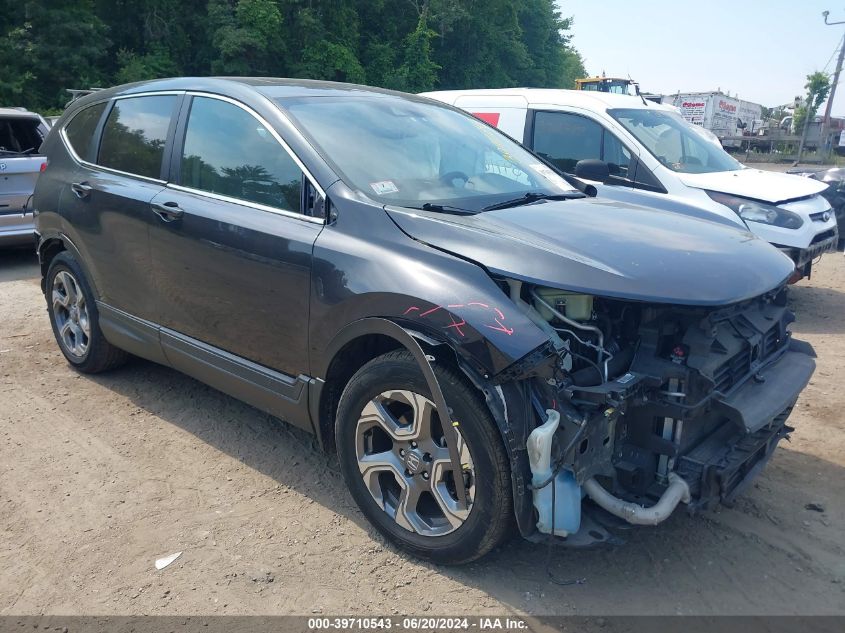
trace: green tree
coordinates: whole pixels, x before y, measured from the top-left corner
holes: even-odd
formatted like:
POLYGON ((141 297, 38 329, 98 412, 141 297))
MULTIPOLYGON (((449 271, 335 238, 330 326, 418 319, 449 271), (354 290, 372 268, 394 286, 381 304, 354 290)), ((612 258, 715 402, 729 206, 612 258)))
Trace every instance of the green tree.
POLYGON ((69 97, 64 89, 79 87, 85 88, 99 84, 104 78, 100 68, 108 46, 105 25, 95 16, 93 0, 54 0, 50 2, 29 1, 16 3, 8 0, 2 5, 6 30, 0 36, 0 103, 42 108, 55 108, 65 103, 69 97))
POLYGON ((119 83, 129 76, 133 80, 181 74, 208 74, 213 53, 208 32, 208 0, 95 0, 96 14, 108 27, 109 38, 112 43, 101 65, 102 72, 119 83))
POLYGON ((534 86, 574 88, 575 80, 585 76, 585 70, 580 55, 572 49, 568 33, 572 27, 572 18, 562 18, 560 12, 554 3, 547 0, 525 0, 520 4, 519 15, 522 38, 527 47, 530 63, 521 79, 524 84, 534 86))
POLYGON ((115 83, 126 83, 170 76, 178 74, 177 66, 170 56, 170 52, 164 47, 156 47, 150 52, 142 55, 127 49, 120 49, 117 54, 119 68, 115 75, 115 83))
POLYGON ((287 5, 292 27, 288 31, 292 44, 292 49, 300 53, 292 55, 289 62, 289 74, 296 77, 358 83, 366 81, 366 72, 359 58, 359 48, 361 37, 359 13, 357 3, 353 0, 290 0, 287 5))
POLYGON ((556 0, 50 0, 0 0, 0 102, 39 109, 60 107, 67 99, 65 88, 104 86, 165 76, 216 74, 286 76, 364 83, 414 92, 434 89, 518 86, 571 87, 575 78, 585 75, 581 58, 571 45, 572 19, 562 17, 556 0))
POLYGON ((282 31, 282 15, 275 0, 210 0, 208 7, 208 15, 211 37, 216 54, 211 64, 211 71, 216 74, 239 75, 269 75, 275 65, 274 61, 276 57, 284 54, 282 31))
POLYGON ((795 109, 793 121, 793 125, 796 131, 800 133, 804 128, 805 121, 809 112, 810 122, 815 117, 822 103, 826 100, 830 90, 830 80, 828 75, 820 71, 817 71, 807 76, 807 81, 804 87, 807 91, 807 95, 805 99, 805 103, 795 109))
POLYGON ((793 122, 797 130, 801 130, 801 139, 799 145, 797 157, 794 164, 797 165, 801 160, 806 140, 808 128, 808 122, 812 121, 822 102, 826 99, 830 89, 830 82, 828 77, 825 73, 818 71, 807 76, 807 82, 805 86, 807 93, 804 105, 795 111, 793 122))
POLYGON ((427 10, 423 10, 419 18, 416 29, 405 38, 404 47, 404 62, 388 83, 389 87, 409 92, 420 92, 432 90, 435 86, 438 71, 441 67, 432 60, 431 40, 438 35, 428 25, 427 10))

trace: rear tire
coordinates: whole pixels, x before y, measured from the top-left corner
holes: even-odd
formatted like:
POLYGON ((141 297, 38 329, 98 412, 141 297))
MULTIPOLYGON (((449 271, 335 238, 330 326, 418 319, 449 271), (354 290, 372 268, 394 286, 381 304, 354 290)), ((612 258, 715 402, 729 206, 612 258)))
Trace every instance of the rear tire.
POLYGON ((425 379, 413 356, 406 350, 390 352, 367 363, 352 378, 341 395, 335 430, 336 445, 342 473, 353 497, 366 518, 389 540, 415 556, 443 564, 462 564, 481 558, 509 535, 514 520, 509 462, 499 433, 483 401, 462 375, 450 368, 435 366, 435 373, 460 433, 462 472, 458 480, 466 486, 471 502, 469 512, 457 510, 456 482, 438 417, 425 379))
POLYGON ((65 251, 58 254, 50 263, 46 278, 46 298, 50 320, 54 335, 61 351, 69 363, 80 372, 94 374, 115 368, 125 363, 129 356, 126 352, 110 344, 103 335, 98 322, 99 316, 94 295, 80 265, 70 253, 65 251))

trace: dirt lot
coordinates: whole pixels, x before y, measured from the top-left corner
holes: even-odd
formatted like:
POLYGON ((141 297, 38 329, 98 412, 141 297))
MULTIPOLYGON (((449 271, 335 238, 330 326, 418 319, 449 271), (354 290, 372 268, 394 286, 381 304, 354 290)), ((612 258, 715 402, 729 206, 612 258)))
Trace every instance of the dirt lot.
POLYGON ((845 350, 845 257, 826 256, 811 282, 801 282, 791 294, 798 320, 793 331, 814 344, 819 355, 817 374, 796 408, 793 441, 778 449, 773 462, 736 507, 693 519, 680 512, 660 527, 630 531, 627 544, 616 548, 585 551, 539 547, 516 539, 477 564, 455 569, 439 569, 399 555, 369 528, 344 489, 334 458, 318 451, 307 435, 169 369, 138 360, 113 373, 96 377, 78 376, 64 362, 53 339, 39 287, 37 265, 29 253, 0 254, 0 392, 0 614, 285 614, 390 613, 681 614, 845 613, 845 443, 843 369, 845 350), (585 584, 558 586, 548 581, 546 561, 558 577, 585 578, 585 584), (182 558, 161 572, 154 569, 154 559, 182 550, 182 558), (823 513, 805 508, 818 503, 823 513))

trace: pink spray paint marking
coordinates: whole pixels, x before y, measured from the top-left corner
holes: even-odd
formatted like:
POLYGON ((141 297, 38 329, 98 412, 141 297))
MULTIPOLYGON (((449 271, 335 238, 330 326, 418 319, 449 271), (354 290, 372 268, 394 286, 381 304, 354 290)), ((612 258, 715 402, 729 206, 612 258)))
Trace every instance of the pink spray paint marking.
POLYGON ((402 315, 408 315, 412 313, 418 313, 418 317, 427 317, 442 310, 446 311, 449 317, 450 323, 441 326, 445 330, 453 330, 462 338, 467 336, 462 328, 468 324, 465 319, 456 320, 455 316, 448 312, 449 309, 472 308, 476 308, 486 312, 493 312, 491 316, 494 324, 485 323, 484 327, 504 334, 508 336, 513 336, 515 329, 507 326, 504 322, 506 318, 503 312, 497 307, 478 301, 470 301, 472 302, 449 304, 446 307, 438 305, 433 307, 421 313, 419 306, 409 306, 402 315))

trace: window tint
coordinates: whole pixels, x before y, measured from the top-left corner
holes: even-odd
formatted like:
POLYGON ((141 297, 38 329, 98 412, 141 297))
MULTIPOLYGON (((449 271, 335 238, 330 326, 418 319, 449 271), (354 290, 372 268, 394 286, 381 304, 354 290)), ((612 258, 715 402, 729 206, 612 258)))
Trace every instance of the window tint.
POLYGON ((159 178, 167 133, 176 99, 174 95, 129 98, 116 100, 106 122, 100 145, 98 164, 125 172, 153 178, 159 178))
POLYGON ((108 103, 104 102, 83 109, 75 115, 65 128, 65 133, 70 144, 76 154, 82 159, 87 161, 91 161, 91 141, 101 116, 107 104, 108 103))
POLYGON ((194 96, 187 125, 181 161, 181 185, 300 213, 302 172, 295 162, 269 131, 251 114, 239 107, 217 99, 194 96))
POLYGON ((577 162, 584 159, 601 159, 602 145, 602 126, 586 117, 558 112, 536 112, 534 124, 534 150, 564 172, 573 173, 577 162))
POLYGON ((608 164, 610 175, 617 176, 623 178, 630 178, 629 168, 631 167, 631 157, 630 153, 617 137, 605 129, 604 133, 602 153, 602 159, 608 164))
POLYGON ((608 164, 610 175, 622 179, 633 179, 635 166, 632 162, 631 153, 615 135, 596 122, 583 116, 559 112, 537 112, 535 117, 534 134, 534 149, 564 172, 573 173, 577 162, 584 159, 600 159, 608 164))

